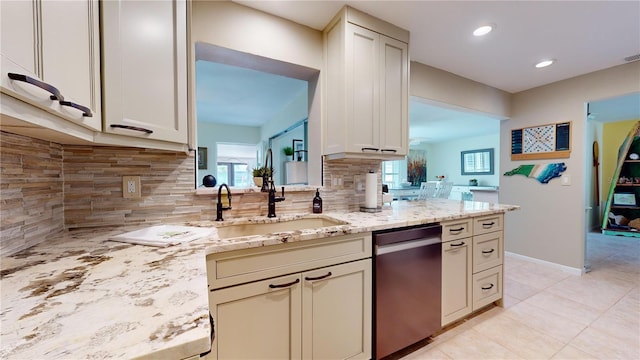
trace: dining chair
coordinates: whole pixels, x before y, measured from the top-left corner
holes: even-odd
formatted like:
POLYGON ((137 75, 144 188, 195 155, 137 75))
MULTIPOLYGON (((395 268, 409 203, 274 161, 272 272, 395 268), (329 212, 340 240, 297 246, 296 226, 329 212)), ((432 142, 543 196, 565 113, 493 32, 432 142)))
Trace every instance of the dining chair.
POLYGON ((420 190, 418 196, 418 200, 425 200, 429 198, 433 198, 435 196, 437 188, 437 182, 422 182, 420 188, 420 190))
POLYGON ((453 184, 452 182, 441 182, 438 187, 436 192, 435 197, 440 198, 448 198, 451 192, 453 184))

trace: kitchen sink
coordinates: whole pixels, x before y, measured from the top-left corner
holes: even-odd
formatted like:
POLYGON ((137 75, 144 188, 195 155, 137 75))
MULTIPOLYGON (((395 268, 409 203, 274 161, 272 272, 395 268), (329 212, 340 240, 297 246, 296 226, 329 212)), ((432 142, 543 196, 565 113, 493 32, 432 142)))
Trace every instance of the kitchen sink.
POLYGON ((260 223, 246 223, 226 225, 218 228, 218 234, 220 238, 231 238, 255 235, 261 235, 282 232, 321 228, 348 224, 347 222, 325 217, 308 217, 310 218, 282 219, 276 222, 260 223))

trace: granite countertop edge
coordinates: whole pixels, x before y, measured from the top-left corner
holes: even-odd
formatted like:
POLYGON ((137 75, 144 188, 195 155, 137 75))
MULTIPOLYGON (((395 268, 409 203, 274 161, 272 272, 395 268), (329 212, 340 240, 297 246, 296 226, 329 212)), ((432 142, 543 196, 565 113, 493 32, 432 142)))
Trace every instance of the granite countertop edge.
POLYGON ((376 213, 350 212, 327 212, 323 214, 286 215, 273 219, 263 217, 231 219, 222 223, 211 221, 195 222, 181 225, 216 227, 237 223, 278 222, 303 217, 327 217, 339 220, 346 224, 314 229, 299 230, 229 239, 219 239, 216 231, 210 236, 187 243, 162 248, 109 241, 113 236, 145 227, 141 225, 107 228, 91 228, 66 231, 38 245, 12 256, 2 258, 0 284, 3 291, 0 318, 2 324, 0 358, 31 358, 46 355, 50 358, 185 358, 210 350, 210 328, 208 316, 208 296, 205 255, 215 253, 358 233, 501 213, 519 209, 519 206, 466 201, 434 199, 427 201, 398 201, 376 213))

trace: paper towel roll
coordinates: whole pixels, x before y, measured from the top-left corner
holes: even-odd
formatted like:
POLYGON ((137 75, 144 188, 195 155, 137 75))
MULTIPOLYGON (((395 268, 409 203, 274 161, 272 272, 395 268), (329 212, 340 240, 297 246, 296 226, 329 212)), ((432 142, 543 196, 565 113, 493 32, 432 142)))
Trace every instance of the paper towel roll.
POLYGON ((365 207, 368 208, 375 209, 377 206, 377 194, 378 190, 377 179, 377 174, 373 172, 366 173, 365 190, 365 207))

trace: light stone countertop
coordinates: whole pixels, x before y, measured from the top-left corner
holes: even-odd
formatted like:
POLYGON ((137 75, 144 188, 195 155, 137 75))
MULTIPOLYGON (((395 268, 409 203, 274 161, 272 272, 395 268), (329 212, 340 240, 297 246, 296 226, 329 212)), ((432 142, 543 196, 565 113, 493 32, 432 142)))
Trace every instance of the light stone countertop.
MULTIPOLYGON (((217 231, 212 236, 183 244, 161 248, 108 241, 109 237, 143 227, 99 228, 72 230, 13 256, 1 258, 0 359, 64 359, 153 357, 177 359, 189 357, 209 350, 208 296, 205 255, 211 253, 316 239, 322 237, 387 229, 518 210, 518 206, 438 199, 426 201, 397 201, 377 213, 325 213, 306 217, 330 217, 349 223, 344 225, 284 232, 265 236, 259 235, 233 239, 218 239, 217 231)), ((286 215, 273 219, 262 217, 227 220, 223 223, 209 222, 195 222, 188 225, 217 227, 230 224, 279 222, 303 217, 286 215)))

